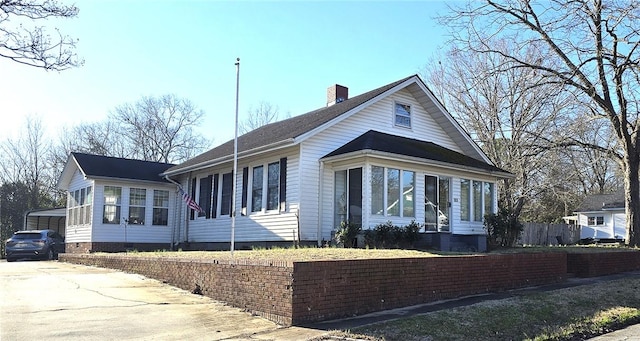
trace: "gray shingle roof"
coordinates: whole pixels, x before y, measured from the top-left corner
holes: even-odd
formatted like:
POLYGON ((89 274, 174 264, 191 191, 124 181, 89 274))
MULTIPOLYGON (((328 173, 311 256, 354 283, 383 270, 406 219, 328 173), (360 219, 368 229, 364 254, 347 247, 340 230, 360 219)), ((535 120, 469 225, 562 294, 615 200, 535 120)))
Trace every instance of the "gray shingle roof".
POLYGON ((87 177, 95 177, 151 181, 162 182, 167 182, 159 175, 174 165, 172 164, 121 158, 73 152, 72 155, 81 169, 87 177))
MULTIPOLYGON (((413 75, 402 79, 354 97, 328 107, 321 108, 310 112, 281 121, 276 122, 263 126, 238 137, 238 151, 239 153, 261 147, 293 139, 302 135, 316 128, 382 94, 387 91, 411 78, 417 75, 413 75)), ((208 151, 169 169, 166 171, 173 173, 213 160, 233 155, 233 139, 208 151)))
POLYGON ((433 143, 389 134, 370 130, 325 156, 325 158, 364 150, 370 150, 390 153, 414 157, 457 165, 481 169, 493 172, 508 173, 508 172, 492 165, 433 143))
POLYGON ((581 204, 574 212, 584 212, 597 211, 609 209, 625 209, 624 196, 624 189, 620 189, 614 193, 604 194, 600 194, 590 195, 584 198, 583 202, 581 204))

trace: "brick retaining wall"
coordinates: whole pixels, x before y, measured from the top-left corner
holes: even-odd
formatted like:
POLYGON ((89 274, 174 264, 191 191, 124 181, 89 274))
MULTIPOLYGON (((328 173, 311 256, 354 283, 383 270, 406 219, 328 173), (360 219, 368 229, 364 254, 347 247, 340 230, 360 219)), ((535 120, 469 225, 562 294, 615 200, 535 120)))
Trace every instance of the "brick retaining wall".
POLYGON ((194 260, 190 259, 131 256, 124 254, 60 254, 60 260, 75 263, 116 269, 157 279, 192 292, 197 284, 204 295, 243 309, 283 325, 302 324, 361 314, 462 296, 556 282, 565 280, 567 272, 567 257, 565 253, 533 253, 529 254, 515 254, 414 258, 286 262, 237 260, 233 263, 211 259, 194 260))
POLYGON ((585 253, 569 253, 567 261, 568 265, 567 271, 578 277, 593 277, 631 271, 640 270, 640 252, 636 251, 613 251, 609 252, 585 253))
POLYGON ((293 324, 301 324, 362 314, 480 293, 501 291, 516 288, 559 282, 566 278, 566 255, 561 253, 531 254, 490 255, 420 258, 302 262, 294 262, 293 305, 293 324))

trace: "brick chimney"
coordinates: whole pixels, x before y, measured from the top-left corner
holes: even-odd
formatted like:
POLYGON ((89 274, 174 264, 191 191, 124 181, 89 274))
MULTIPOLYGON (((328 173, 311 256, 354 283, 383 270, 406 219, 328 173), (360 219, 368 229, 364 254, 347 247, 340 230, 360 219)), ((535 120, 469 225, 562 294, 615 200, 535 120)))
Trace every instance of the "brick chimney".
POLYGON ((348 99, 348 88, 337 84, 330 86, 327 90, 327 107, 346 100, 348 99))

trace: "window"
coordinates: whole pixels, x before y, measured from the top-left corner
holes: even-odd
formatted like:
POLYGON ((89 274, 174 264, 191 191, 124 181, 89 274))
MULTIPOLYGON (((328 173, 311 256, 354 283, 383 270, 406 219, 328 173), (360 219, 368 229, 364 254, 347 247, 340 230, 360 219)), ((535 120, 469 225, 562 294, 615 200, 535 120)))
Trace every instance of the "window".
POLYGON ((85 204, 86 196, 86 190, 87 189, 84 188, 80 189, 80 201, 79 220, 79 224, 85 224, 85 212, 86 208, 85 204))
POLYGON ((402 192, 403 204, 403 217, 414 217, 414 193, 415 173, 410 171, 403 170, 402 192))
POLYGON ((93 199, 92 191, 92 187, 90 186, 86 188, 86 198, 85 205, 86 205, 84 213, 85 213, 85 221, 84 219, 85 224, 92 224, 92 197, 93 199))
POLYGON ((482 222, 485 214, 492 213, 494 212, 494 196, 495 186, 493 183, 477 181, 475 180, 461 179, 460 212, 462 221, 467 221, 482 222))
POLYGON ((494 184, 485 182, 484 185, 484 213, 487 214, 494 213, 494 184))
POLYGON ((267 195, 267 210, 274 210, 278 209, 279 203, 279 188, 280 170, 280 166, 279 162, 275 162, 268 165, 268 172, 267 195))
POLYGON ((152 224, 164 226, 168 225, 168 218, 169 196, 169 191, 161 190, 154 190, 153 199, 153 217, 152 224))
POLYGON ((80 190, 75 190, 74 195, 75 207, 73 211, 73 216, 75 224, 77 225, 81 224, 80 217, 80 190))
POLYGON ((281 196, 284 196, 283 189, 285 179, 284 176, 285 170, 280 170, 285 158, 279 161, 267 164, 253 167, 251 182, 251 212, 271 211, 278 210, 281 202, 281 196), (266 167, 267 172, 264 171, 266 167))
POLYGON ((211 176, 200 178, 198 205, 204 210, 201 212, 197 212, 199 217, 205 216, 207 219, 211 217, 211 207, 212 191, 212 187, 213 175, 209 175, 211 176))
POLYGON ((362 167, 334 172, 334 192, 336 200, 335 202, 336 208, 334 223, 336 227, 342 222, 349 222, 360 225, 362 224, 362 167))
POLYGON ((477 222, 482 222, 483 218, 482 194, 482 182, 476 181, 472 181, 473 191, 473 220, 477 222))
POLYGON ((129 211, 128 224, 140 225, 144 225, 145 217, 146 195, 146 189, 131 188, 129 198, 129 211))
POLYGON ((104 198, 103 219, 103 223, 108 224, 120 224, 121 196, 122 188, 114 186, 104 186, 104 198))
POLYGON ((397 169, 372 166, 371 173, 371 188, 372 194, 371 198, 372 214, 390 216, 407 217, 411 217, 415 216, 415 172, 397 169))
POLYGON ((411 125, 410 105, 395 103, 395 119, 394 121, 396 126, 408 127, 410 129, 411 125))
POLYGON ((88 185, 88 187, 68 192, 68 220, 67 225, 70 226, 87 224, 91 224, 92 200, 92 187, 88 185))
POLYGON ((371 188, 372 194, 371 198, 372 214, 377 215, 384 215, 384 168, 382 167, 373 166, 371 172, 371 188))
POLYGON ((262 204, 263 182, 263 166, 258 166, 253 168, 252 179, 252 190, 251 194, 252 201, 251 212, 258 212, 262 210, 262 204))
POLYGON ((246 215, 247 211, 254 212, 271 212, 279 210, 281 212, 286 211, 287 158, 285 157, 276 162, 256 166, 251 169, 245 166, 242 170, 241 199, 241 214, 246 215))
POLYGON ((591 226, 604 225, 604 216, 592 216, 588 217, 588 225, 591 226))
POLYGON ((461 179, 460 213, 462 221, 470 221, 470 182, 472 181, 465 179, 461 179))
POLYGON ((233 188, 232 179, 232 173, 223 174, 222 181, 221 205, 220 215, 231 215, 232 197, 232 186, 233 188))
POLYGON ((387 186, 386 215, 391 216, 400 216, 400 170, 396 169, 387 169, 387 179, 386 184, 387 186))

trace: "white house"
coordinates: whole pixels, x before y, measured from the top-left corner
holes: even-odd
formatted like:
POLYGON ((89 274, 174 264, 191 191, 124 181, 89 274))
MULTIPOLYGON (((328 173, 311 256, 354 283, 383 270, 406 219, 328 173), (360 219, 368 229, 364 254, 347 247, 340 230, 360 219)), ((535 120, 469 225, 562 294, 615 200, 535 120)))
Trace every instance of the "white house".
POLYGON ((581 229, 580 234, 581 239, 592 239, 597 240, 608 239, 624 240, 626 237, 626 220, 623 188, 614 193, 593 195, 586 197, 580 206, 576 211, 577 221, 581 229))
POLYGON ((228 249, 231 238, 231 207, 233 180, 237 187, 234 241, 239 249, 255 244, 266 246, 293 243, 321 244, 332 238, 332 232, 345 220, 361 224, 365 230, 389 221, 397 225, 405 225, 415 220, 424 226, 423 232, 434 245, 444 249, 461 242, 483 249, 487 243, 482 221, 484 213, 495 212, 497 207, 496 181, 512 175, 496 167, 445 109, 416 74, 351 98, 346 87, 337 85, 328 88, 327 107, 264 126, 239 137, 237 177, 233 178, 233 140, 162 172, 162 177, 181 184, 205 211, 197 213, 183 205, 176 212, 175 240, 186 248, 201 249, 228 249))
POLYGON ((81 253, 99 251, 119 251, 130 248, 135 248, 140 250, 169 249, 172 244, 174 221, 176 206, 175 186, 162 178, 160 174, 173 165, 169 164, 85 154, 71 152, 58 182, 58 188, 66 190, 68 195, 66 214, 66 229, 65 233, 66 252, 81 253))

